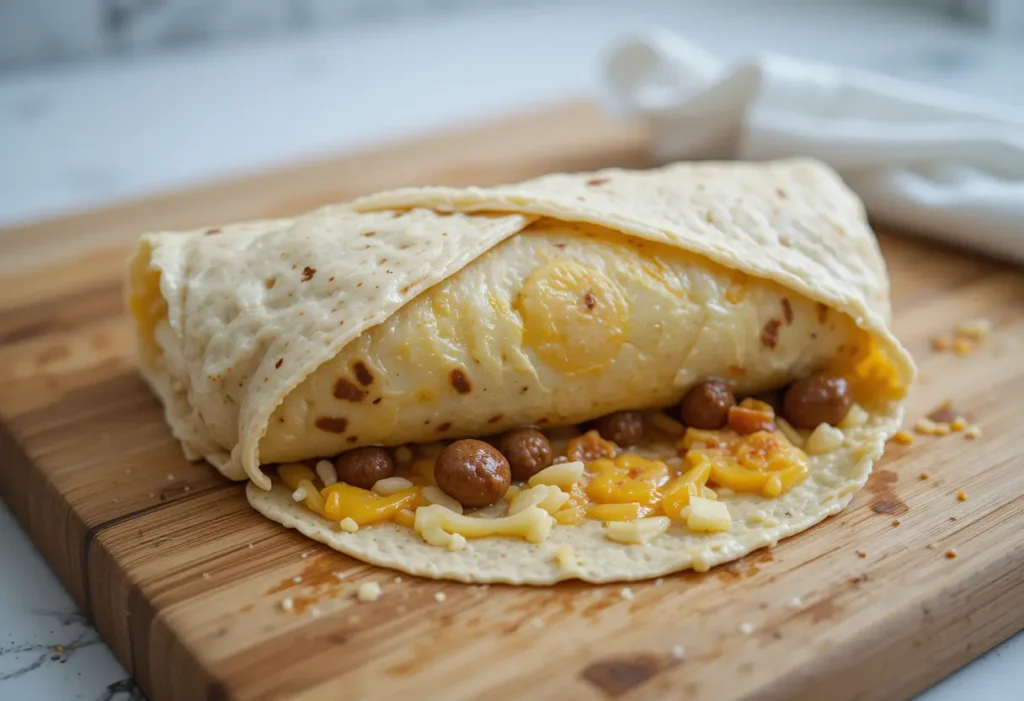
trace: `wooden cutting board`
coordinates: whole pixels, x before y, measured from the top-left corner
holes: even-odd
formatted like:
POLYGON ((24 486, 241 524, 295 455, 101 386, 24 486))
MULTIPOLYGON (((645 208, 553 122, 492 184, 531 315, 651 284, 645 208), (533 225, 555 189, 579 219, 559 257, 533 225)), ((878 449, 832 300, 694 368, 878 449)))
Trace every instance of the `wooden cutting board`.
POLYGON ((1024 275, 1002 265, 904 238, 880 238, 892 273, 897 333, 918 360, 923 374, 908 403, 908 424, 948 398, 984 431, 981 439, 919 437, 911 447, 893 445, 849 510, 800 536, 705 575, 686 573, 628 588, 567 583, 548 588, 478 587, 404 577, 350 560, 263 519, 247 506, 241 485, 225 482, 208 465, 186 463, 162 420, 160 406, 133 371, 129 327, 122 311, 121 267, 129 242, 142 230, 219 224, 232 219, 283 215, 381 188, 413 184, 492 184, 554 171, 645 165, 646 136, 637 126, 609 123, 588 103, 574 103, 473 129, 0 233, 0 493, 74 597, 152 699, 512 698, 903 699, 927 687, 1024 626, 1024 442, 1017 421, 1024 412, 1024 275), (968 357, 931 350, 930 339, 950 335, 957 322, 985 315, 996 325, 993 335, 968 357), (380 582, 384 595, 374 603, 359 604, 353 595, 360 582, 380 582), (280 609, 285 596, 296 604, 292 614, 280 609))

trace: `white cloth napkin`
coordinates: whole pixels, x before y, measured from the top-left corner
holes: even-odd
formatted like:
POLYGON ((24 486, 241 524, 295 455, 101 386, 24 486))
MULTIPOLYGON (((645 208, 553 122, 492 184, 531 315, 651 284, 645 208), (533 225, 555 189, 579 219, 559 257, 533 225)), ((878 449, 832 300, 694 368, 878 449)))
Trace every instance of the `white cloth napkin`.
POLYGON ((873 219, 960 245, 1024 263, 1024 116, 1012 108, 860 71, 815 64, 775 55, 728 66, 715 56, 673 34, 657 33, 619 45, 607 63, 605 77, 616 111, 646 118, 652 127, 654 156, 663 162, 684 159, 766 159, 796 156, 815 157, 832 165, 864 201, 873 219))

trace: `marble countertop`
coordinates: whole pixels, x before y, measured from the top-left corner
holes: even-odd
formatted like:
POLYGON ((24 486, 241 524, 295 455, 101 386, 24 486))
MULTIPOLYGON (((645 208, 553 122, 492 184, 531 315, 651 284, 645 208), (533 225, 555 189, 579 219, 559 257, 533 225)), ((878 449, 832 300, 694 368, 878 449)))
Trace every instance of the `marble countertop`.
MULTIPOLYGON (((752 0, 715 3, 677 2, 600 3, 585 11, 566 5, 528 7, 386 22, 253 44, 229 44, 147 57, 0 75, 0 226, 7 226, 345 150, 466 120, 501 114, 525 105, 595 92, 601 58, 611 43, 623 35, 656 26, 675 29, 732 58, 761 49, 857 66, 1024 106, 1024 39, 989 36, 979 29, 911 11, 867 5, 776 3, 770 7, 752 0)), ((126 701, 143 695, 82 616, 5 507, 0 505, 0 676, 0 698, 126 701)), ((1019 699, 1024 683, 1024 635, 1018 635, 922 695, 924 701, 1019 699)))

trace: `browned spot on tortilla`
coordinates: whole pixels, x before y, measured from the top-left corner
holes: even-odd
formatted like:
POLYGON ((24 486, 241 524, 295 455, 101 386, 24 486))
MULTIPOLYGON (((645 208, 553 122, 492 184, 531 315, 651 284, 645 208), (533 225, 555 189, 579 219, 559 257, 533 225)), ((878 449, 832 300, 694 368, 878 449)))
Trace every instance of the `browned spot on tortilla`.
POLYGON ((354 443, 358 441, 358 436, 352 435, 353 436, 350 436, 345 440, 349 443, 354 443))
POLYGON ((210 228, 205 231, 205 235, 209 236, 211 235, 215 235, 221 233, 221 229, 219 228, 210 228))
POLYGON ((745 376, 746 370, 744 367, 732 364, 728 366, 728 370, 730 374, 740 376, 745 376))
POLYGON ((554 245, 556 248, 563 249, 567 246, 566 245, 565 243, 555 243, 554 245))
POLYGON ((550 422, 550 418, 544 417, 537 421, 537 425, 540 426, 548 424, 550 422))
POLYGON ((267 289, 272 289, 276 286, 277 278, 273 277, 265 279, 264 284, 267 289))
POLYGON ((793 314, 791 304, 787 297, 783 297, 781 301, 782 308, 785 321, 786 325, 791 325, 793 320, 793 314))
POLYGON ((609 178, 605 177, 596 177, 588 180, 586 184, 590 186, 598 186, 609 182, 609 178))
POLYGON ((787 248, 791 246, 791 242, 789 238, 784 235, 779 235, 779 241, 780 245, 787 248))
POLYGON ((437 431, 440 432, 444 432, 448 431, 451 427, 452 424, 449 422, 444 422, 437 427, 437 431))
POLYGON ((311 280, 315 276, 316 272, 316 268, 306 266, 303 270, 301 276, 301 281, 303 282, 311 280))
POLYGON ((781 188, 776 188, 776 192, 779 197, 783 199, 787 199, 789 197, 784 189, 780 187, 781 188))
POLYGON ((871 475, 866 485, 867 490, 874 496, 871 505, 872 510, 876 513, 888 516, 898 516, 906 514, 909 510, 907 504, 901 500, 894 490, 894 486, 898 481, 898 475, 892 470, 875 470, 871 475))
POLYGON ((346 418, 340 417, 321 417, 315 420, 315 426, 319 429, 327 432, 340 434, 345 432, 348 422, 346 418))
POLYGON ((618 697, 646 682, 667 666, 662 658, 649 653, 642 653, 636 655, 602 660, 587 666, 581 673, 582 677, 610 697, 618 697))
POLYGON ((369 231, 362 234, 363 237, 372 237, 376 235, 376 231, 369 231))
POLYGON ((582 297, 583 304, 588 310, 592 310, 596 305, 597 301, 595 297, 591 291, 586 291, 582 297))
POLYGON ((778 333, 782 322, 778 319, 770 319, 764 326, 760 338, 761 344, 766 347, 773 349, 777 346, 778 340, 778 333))
POLYGON ((457 368, 450 371, 450 382, 457 392, 461 394, 466 394, 472 391, 472 387, 466 374, 462 369, 457 368))
POLYGON ((382 401, 382 397, 377 397, 379 398, 374 399, 372 403, 373 404, 375 405, 380 403, 382 401))
POLYGON ((819 302, 817 305, 817 315, 819 323, 823 325, 827 322, 828 317, 829 307, 824 304, 819 302))
POLYGON ((490 424, 496 423, 502 419, 504 415, 499 413, 493 416, 487 420, 487 423, 490 424))
POLYGON ((280 359, 275 363, 275 369, 279 369, 282 365, 283 363, 283 359, 284 358, 280 359))
POLYGON ((342 400, 356 402, 362 401, 366 395, 365 391, 361 389, 354 383, 346 378, 342 377, 337 380, 334 386, 333 393, 334 397, 342 400))
POLYGON ((366 365, 361 361, 356 361, 352 367, 353 372, 358 382, 364 386, 368 386, 372 384, 374 377, 372 373, 366 365))

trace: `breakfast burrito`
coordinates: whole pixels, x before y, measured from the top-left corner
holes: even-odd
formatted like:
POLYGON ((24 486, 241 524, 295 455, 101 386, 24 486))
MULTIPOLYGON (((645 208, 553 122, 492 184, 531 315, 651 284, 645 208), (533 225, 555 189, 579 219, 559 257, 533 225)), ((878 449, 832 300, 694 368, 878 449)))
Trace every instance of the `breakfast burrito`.
POLYGON ((415 188, 382 193, 296 217, 145 235, 129 263, 129 303, 137 328, 140 370, 163 403, 168 424, 190 459, 204 458, 230 479, 248 480, 247 499, 264 516, 358 559, 418 575, 467 581, 545 584, 572 577, 595 582, 642 579, 689 568, 702 571, 798 532, 841 510, 862 486, 901 419, 901 402, 914 375, 913 362, 891 332, 887 271, 861 204, 830 169, 810 160, 763 163, 677 164, 654 170, 557 175, 495 188, 415 188))

